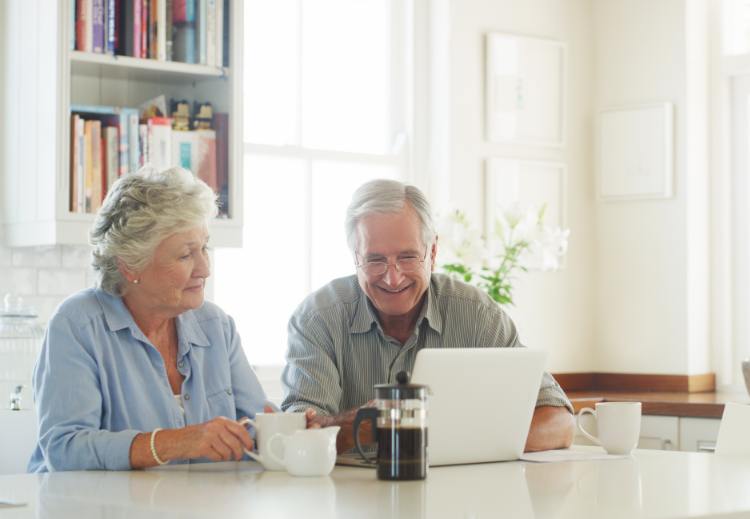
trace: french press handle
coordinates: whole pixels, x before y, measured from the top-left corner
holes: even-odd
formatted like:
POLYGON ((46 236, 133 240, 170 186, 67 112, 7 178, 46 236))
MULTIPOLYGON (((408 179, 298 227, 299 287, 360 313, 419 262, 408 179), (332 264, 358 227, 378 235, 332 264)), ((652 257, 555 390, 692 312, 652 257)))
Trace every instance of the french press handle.
POLYGON ((365 407, 359 409, 356 414, 353 426, 353 433, 356 447, 359 454, 365 461, 372 464, 376 463, 376 459, 371 459, 367 457, 362 448, 359 438, 359 427, 362 421, 370 420, 372 424, 372 428, 373 434, 377 427, 378 409, 371 407, 365 407))

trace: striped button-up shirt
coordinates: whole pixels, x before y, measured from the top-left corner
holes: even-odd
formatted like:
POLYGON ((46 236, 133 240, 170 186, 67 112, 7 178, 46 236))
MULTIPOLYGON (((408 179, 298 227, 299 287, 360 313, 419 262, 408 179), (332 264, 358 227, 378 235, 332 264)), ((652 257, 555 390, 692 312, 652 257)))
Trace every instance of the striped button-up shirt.
MULTIPOLYGON (((442 274, 432 274, 430 285, 413 333, 403 345, 393 338, 385 335, 371 303, 359 286, 356 276, 337 279, 308 296, 296 310, 289 322, 289 346, 286 365, 282 377, 286 394, 281 407, 289 412, 312 408, 323 414, 332 415, 360 406, 373 398, 375 384, 394 383, 396 374, 401 370, 412 372, 417 352, 424 348, 439 348, 522 347, 514 323, 501 308, 482 291, 442 274)), ((566 406, 572 412, 572 406, 563 391, 551 375, 544 373, 536 405, 566 406)))

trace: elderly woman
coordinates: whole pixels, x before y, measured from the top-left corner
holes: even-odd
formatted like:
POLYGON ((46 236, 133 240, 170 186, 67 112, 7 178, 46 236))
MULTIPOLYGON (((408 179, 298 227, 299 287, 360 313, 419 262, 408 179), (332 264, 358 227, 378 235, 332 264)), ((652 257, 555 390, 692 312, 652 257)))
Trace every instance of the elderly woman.
POLYGON ((33 378, 39 425, 39 440, 28 467, 31 472, 90 469, 130 469, 151 467, 175 460, 206 459, 215 461, 241 459, 244 449, 252 449, 252 439, 238 418, 252 417, 264 407, 265 395, 244 354, 233 320, 215 305, 204 301, 204 285, 209 273, 207 222, 216 214, 215 196, 209 187, 184 169, 171 169, 160 173, 146 170, 124 176, 113 185, 98 214, 91 235, 94 268, 98 276, 97 288, 85 290, 66 299, 51 319, 33 378))

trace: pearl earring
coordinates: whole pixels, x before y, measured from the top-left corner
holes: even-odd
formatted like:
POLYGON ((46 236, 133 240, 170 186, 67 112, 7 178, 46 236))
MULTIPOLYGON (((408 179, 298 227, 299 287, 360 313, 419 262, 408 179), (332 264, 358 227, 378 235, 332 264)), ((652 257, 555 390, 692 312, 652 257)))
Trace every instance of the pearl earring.
POLYGON ((132 283, 135 284, 139 284, 140 282, 140 280, 139 279, 136 279, 132 280, 132 283))

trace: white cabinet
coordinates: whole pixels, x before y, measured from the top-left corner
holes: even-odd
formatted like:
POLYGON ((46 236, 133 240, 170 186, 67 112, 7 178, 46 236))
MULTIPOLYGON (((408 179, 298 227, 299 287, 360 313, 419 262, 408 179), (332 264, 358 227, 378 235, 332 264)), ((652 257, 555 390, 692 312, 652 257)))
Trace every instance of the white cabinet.
POLYGON ((0 474, 24 473, 31 455, 35 447, 38 433, 36 415, 34 409, 23 409, 19 411, 11 411, 7 409, 0 409, 0 474))
POLYGON ((638 448, 643 449, 676 450, 679 445, 679 418, 670 416, 659 416, 643 415, 641 421, 641 433, 638 444, 638 448))
MULTIPOLYGON (((641 422, 641 432, 638 444, 638 449, 678 450, 685 451, 713 452, 718 434, 720 419, 667 416, 643 415, 641 422)), ((590 415, 584 415, 581 420, 583 427, 592 434, 596 436, 596 424, 594 418, 590 415)), ((592 445, 593 443, 585 437, 577 429, 574 443, 581 445, 592 445)))
MULTIPOLYGON (((642 449, 676 450, 679 444, 679 429, 678 418, 674 417, 643 415, 641 421, 641 433, 637 448, 642 449)), ((597 432, 596 423, 594 417, 588 414, 581 417, 580 421, 582 426, 591 434, 596 436, 597 432)), ((579 430, 576 430, 576 435, 574 439, 574 443, 580 445, 593 445, 594 443, 581 434, 579 430)))
POLYGON ((685 451, 713 452, 715 447, 721 419, 699 418, 690 418, 684 417, 680 419, 680 450, 685 451))
POLYGON ((229 68, 71 51, 71 0, 36 0, 14 2, 0 2, 5 30, 0 36, 0 43, 5 59, 1 76, 4 82, 2 123, 4 127, 3 155, 0 159, 4 180, 2 205, 6 244, 13 246, 68 244, 86 244, 93 217, 89 214, 74 213, 69 210, 70 106, 76 104, 136 107, 159 94, 172 98, 211 102, 216 111, 229 113, 229 218, 217 219, 211 227, 212 244, 219 246, 241 246, 242 206, 242 71, 243 1, 225 0, 226 8, 230 9, 229 68))

